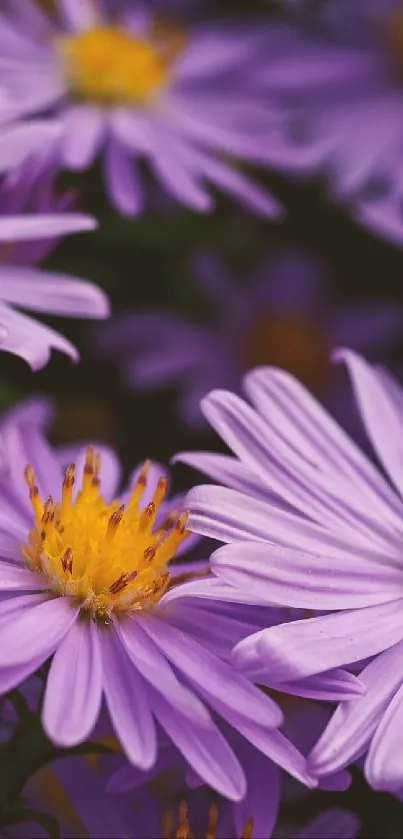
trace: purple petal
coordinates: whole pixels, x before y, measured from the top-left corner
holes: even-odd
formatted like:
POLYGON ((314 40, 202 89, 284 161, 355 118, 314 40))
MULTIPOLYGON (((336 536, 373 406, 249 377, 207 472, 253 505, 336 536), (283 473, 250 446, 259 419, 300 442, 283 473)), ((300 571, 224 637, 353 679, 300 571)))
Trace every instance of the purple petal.
POLYGON ((106 146, 103 159, 104 163, 104 175, 110 196, 117 210, 123 214, 131 216, 140 213, 143 207, 143 194, 140 176, 134 162, 130 161, 122 146, 115 139, 110 137, 106 146))
POLYGON ((0 592, 10 592, 14 591, 19 592, 34 590, 38 591, 43 590, 44 582, 40 575, 23 568, 8 564, 4 562, 0 562, 0 592))
POLYGON ((162 692, 166 699, 170 703, 181 713, 191 720, 195 720, 199 725, 208 724, 210 716, 204 706, 192 692, 180 683, 165 657, 136 619, 132 620, 127 619, 121 623, 116 622, 115 626, 129 657, 144 679, 150 683, 157 691, 162 692))
MULTIPOLYGON (((371 743, 365 765, 365 775, 371 787, 376 790, 397 791, 401 790, 403 783, 402 739, 401 735, 403 719, 403 686, 401 686, 391 700, 380 721, 371 743)), ((401 677, 403 681, 403 670, 399 661, 401 677)))
POLYGON ((366 659, 392 646, 402 639, 403 633, 401 619, 403 599, 389 603, 292 622, 264 630, 242 641, 235 647, 233 655, 234 663, 242 669, 247 669, 261 663, 272 669, 273 677, 277 682, 292 681, 337 667, 366 659), (368 632, 368 626, 372 626, 372 631, 368 632))
MULTIPOLYGON (((172 459, 172 463, 180 462, 200 471, 217 482, 241 492, 245 492, 256 498, 267 501, 269 497, 269 492, 256 475, 241 462, 235 458, 223 455, 206 452, 184 452, 176 455, 172 459)), ((273 502, 278 504, 280 500, 273 491, 273 502)))
POLYGON ((98 224, 92 217, 77 213, 56 213, 54 214, 46 214, 15 216, 7 216, 0 219, 0 242, 21 241, 43 239, 80 232, 94 230, 98 224))
POLYGON ((193 639, 174 627, 150 615, 139 618, 142 626, 163 652, 184 675, 197 691, 208 697, 210 703, 214 708, 216 699, 241 715, 252 715, 255 721, 268 726, 276 726, 282 723, 282 715, 277 705, 266 696, 262 694, 241 675, 229 665, 205 649, 193 639))
POLYGON ((0 266, 0 297, 4 300, 31 310, 74 317, 84 317, 103 318, 108 316, 110 312, 109 302, 104 292, 91 283, 66 275, 41 271, 33 268, 14 266, 0 266))
POLYGON ((148 699, 142 679, 126 653, 118 636, 113 628, 109 625, 105 630, 101 639, 101 644, 104 674, 104 690, 113 726, 124 750, 129 760, 138 767, 148 769, 155 763, 157 751, 156 734, 148 699))
POLYGON ((386 562, 390 565, 397 565, 399 560, 397 546, 389 546, 389 555, 385 550, 382 554, 377 545, 375 548, 367 538, 360 541, 351 528, 348 534, 344 534, 340 528, 329 531, 322 526, 299 515, 234 490, 210 485, 194 487, 186 497, 186 507, 190 513, 189 528, 195 532, 223 542, 241 542, 247 540, 263 542, 319 554, 323 551, 325 555, 337 561, 353 551, 368 559, 386 562))
POLYGON ((86 30, 97 25, 98 19, 96 6, 92 0, 57 0, 58 9, 66 27, 77 32, 86 30))
POLYGON ((270 837, 276 823, 279 809, 281 792, 281 773, 275 764, 267 760, 267 758, 257 751, 248 749, 248 760, 244 763, 247 781, 247 792, 243 800, 234 806, 234 818, 237 835, 241 836, 245 825, 249 819, 253 817, 253 830, 256 837, 262 836, 270 837))
POLYGON ((153 710, 163 728, 193 769, 204 781, 226 797, 236 801, 240 800, 244 797, 246 790, 246 783, 242 768, 230 747, 216 726, 211 720, 208 727, 204 726, 200 727, 187 720, 182 714, 178 714, 172 706, 168 705, 160 693, 153 692, 153 710))
POLYGON ((15 612, 9 619, 5 618, 5 603, 0 612, 2 643, 0 655, 0 667, 12 667, 40 659, 44 660, 53 653, 65 636, 77 618, 78 611, 67 598, 48 598, 43 602, 37 602, 35 595, 31 595, 32 599, 32 607, 25 598, 17 598, 14 606, 15 612))
MULTIPOLYGON (((44 144, 51 143, 61 134, 62 126, 58 122, 47 119, 42 121, 32 121, 19 124, 15 123, 11 126, 2 126, 0 137, 0 173, 2 174, 23 164, 28 157, 43 148, 44 144)), ((1 220, 0 227, 0 236, 2 236, 2 226, 8 222, 1 220)), ((20 217, 19 221, 22 229, 24 225, 24 219, 20 217)))
POLYGON ((307 457, 296 452, 294 437, 286 438, 276 427, 265 421, 246 403, 236 395, 225 391, 214 391, 202 401, 202 409, 210 423, 241 460, 260 477, 261 481, 288 503, 314 520, 343 533, 347 532, 351 539, 368 544, 368 536, 373 542, 378 541, 383 548, 388 546, 388 535, 378 537, 377 518, 362 511, 362 506, 358 511, 344 499, 344 486, 338 491, 337 478, 333 475, 329 476, 317 469, 307 457))
MULTIPOLYGON (((344 670, 337 668, 324 673, 308 677, 301 680, 277 685, 277 689, 281 689, 286 694, 294 695, 311 699, 326 701, 344 701, 362 696, 365 691, 365 686, 357 676, 344 670)), ((269 684, 269 678, 261 682, 263 684, 269 684)))
POLYGON ((221 547, 212 554, 211 561, 213 572, 228 584, 241 589, 249 589, 260 597, 267 597, 267 604, 312 609, 322 611, 364 607, 398 599, 402 587, 403 577, 401 570, 366 561, 357 556, 351 561, 351 553, 334 560, 325 556, 260 543, 240 542, 221 547))
POLYGON ((104 132, 104 118, 101 109, 81 105, 70 108, 65 117, 65 132, 61 149, 62 161, 66 167, 75 171, 81 171, 91 166, 103 140, 104 132))
POLYGON ((358 818, 355 814, 339 809, 334 808, 327 810, 316 817, 304 828, 295 835, 295 839, 353 839, 358 834, 360 827, 360 823, 358 818))
POLYGON ((72 746, 82 742, 89 737, 99 714, 102 696, 102 663, 99 639, 99 630, 92 621, 84 622, 76 621, 57 649, 48 675, 43 709, 43 723, 45 731, 51 740, 57 744, 66 747, 72 746))
POLYGON ((304 468, 307 461, 331 478, 334 485, 360 517, 362 509, 357 498, 367 497, 370 511, 376 511, 379 518, 389 521, 401 530, 401 519, 400 506, 394 493, 379 472, 335 421, 303 386, 300 382, 284 371, 271 368, 258 368, 245 376, 245 389, 259 412, 271 429, 288 441, 300 456, 300 468, 304 468))
POLYGON ((370 663, 360 674, 360 679, 366 688, 366 694, 357 700, 341 703, 335 711, 326 728, 313 749, 309 758, 309 766, 314 773, 321 775, 329 774, 351 763, 366 747, 391 699, 403 682, 403 671, 401 664, 403 649, 402 641, 370 663))
POLYGON ((357 401, 367 433, 376 452, 385 469, 399 492, 403 495, 403 447, 401 443, 401 417, 395 409, 394 403, 389 398, 388 391, 384 388, 383 383, 376 370, 366 363, 355 353, 345 350, 339 350, 336 357, 347 364, 356 396, 357 401), (389 430, 385 436, 385 428, 389 430))
POLYGON ((56 349, 68 355, 76 363, 79 359, 78 351, 72 343, 54 330, 16 311, 12 308, 0 304, 0 350, 9 352, 19 356, 27 362, 34 371, 40 369, 48 363, 52 349, 56 349))

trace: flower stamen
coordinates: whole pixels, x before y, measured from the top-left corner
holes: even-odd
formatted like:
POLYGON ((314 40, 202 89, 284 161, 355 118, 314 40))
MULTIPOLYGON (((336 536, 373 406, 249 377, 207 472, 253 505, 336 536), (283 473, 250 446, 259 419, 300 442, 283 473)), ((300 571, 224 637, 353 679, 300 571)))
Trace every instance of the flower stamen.
POLYGON ((25 476, 34 513, 34 527, 22 549, 31 569, 45 576, 50 589, 59 595, 68 596, 93 617, 110 618, 113 612, 132 612, 152 608, 167 590, 171 578, 167 567, 179 545, 188 535, 186 514, 171 513, 159 527, 157 519, 167 491, 167 480, 164 475, 158 480, 152 501, 142 510, 139 505, 146 487, 150 464, 144 463, 126 506, 117 501, 107 504, 100 493, 100 458, 93 447, 87 449, 81 489, 73 496, 76 474, 74 463, 67 467, 61 489, 61 503, 56 503, 51 496, 44 503, 40 496, 34 471, 30 465, 25 469, 25 476))

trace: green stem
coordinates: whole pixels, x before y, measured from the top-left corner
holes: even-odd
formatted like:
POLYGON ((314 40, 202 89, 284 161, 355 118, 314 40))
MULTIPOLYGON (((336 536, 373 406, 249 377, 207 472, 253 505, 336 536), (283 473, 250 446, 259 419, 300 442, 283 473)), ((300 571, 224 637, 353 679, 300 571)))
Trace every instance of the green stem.
POLYGON ((111 753, 109 748, 95 742, 90 741, 69 749, 56 748, 46 735, 42 727, 39 715, 30 715, 21 721, 9 743, 5 746, 0 764, 0 825, 14 817, 23 790, 28 780, 39 770, 57 758, 94 753, 103 754, 111 753))

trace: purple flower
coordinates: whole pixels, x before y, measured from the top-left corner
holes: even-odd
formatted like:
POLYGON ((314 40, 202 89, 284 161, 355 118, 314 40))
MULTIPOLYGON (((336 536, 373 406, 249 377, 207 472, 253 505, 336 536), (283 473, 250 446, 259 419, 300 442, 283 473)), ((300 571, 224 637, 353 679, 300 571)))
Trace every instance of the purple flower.
POLYGON ((307 610, 311 616, 264 629, 237 643, 233 656, 234 663, 257 681, 260 673, 270 672, 283 685, 294 679, 309 679, 324 671, 370 660, 359 675, 367 690, 362 697, 341 704, 311 755, 310 768, 321 776, 335 771, 368 751, 364 769, 371 787, 396 791, 403 787, 403 765, 400 746, 400 721, 403 710, 403 624, 401 619, 403 602, 402 547, 403 542, 401 416, 403 401, 402 389, 382 368, 372 367, 352 351, 339 351, 338 358, 346 361, 366 432, 383 471, 372 464, 330 417, 296 380, 279 370, 264 368, 250 372, 244 383, 255 409, 230 393, 215 391, 204 400, 203 409, 211 424, 234 452, 237 458, 203 454, 184 458, 237 490, 211 486, 192 489, 188 498, 191 529, 229 543, 214 554, 210 562, 219 582, 256 597, 258 602, 307 610))
MULTIPOLYGON (((209 708, 263 752, 278 755, 277 760, 306 785, 316 784, 305 770, 305 759, 278 730, 284 716, 277 704, 204 644, 200 635, 201 612, 210 632, 214 631, 215 598, 211 614, 202 600, 194 618, 194 633, 188 609, 182 607, 175 576, 187 571, 186 563, 169 570, 169 562, 186 537, 186 515, 179 512, 181 498, 164 502, 169 480, 159 467, 150 463, 135 471, 131 488, 115 500, 120 468, 112 451, 103 450, 102 463, 92 447, 54 452, 43 437, 42 426, 48 418, 41 402, 30 426, 29 411, 12 412, 1 425, 3 462, 0 471, 0 625, 2 640, 0 655, 0 693, 4 693, 19 684, 52 656, 43 705, 43 724, 49 737, 60 746, 71 746, 84 740, 92 733, 104 697, 114 729, 129 760, 144 771, 153 766, 158 754, 156 721, 201 779, 235 801, 245 794, 245 777, 240 763, 209 713, 209 708)), ((216 633, 221 629, 218 610, 216 633)))
POLYGON ((17 172, 8 173, 0 187, 0 349, 10 352, 26 360, 35 371, 44 366, 49 360, 51 349, 58 349, 77 361, 79 357, 78 351, 69 341, 49 327, 39 323, 18 311, 17 307, 46 313, 77 317, 104 318, 109 314, 109 303, 104 293, 91 283, 74 277, 31 267, 37 260, 46 256, 61 236, 66 234, 93 229, 95 225, 94 219, 79 213, 65 212, 71 208, 72 196, 68 194, 58 199, 54 194, 52 180, 48 178, 37 180, 37 167, 31 162, 17 172))
MULTIPOLYGON (((254 797, 250 796, 234 808, 223 799, 212 802, 211 792, 206 789, 190 790, 172 765, 158 779, 158 787, 155 783, 153 788, 138 778, 136 788, 117 797, 105 795, 105 779, 107 764, 101 766, 95 773, 82 758, 68 758, 55 764, 53 778, 57 776, 75 809, 70 816, 70 836, 73 828, 81 823, 82 834, 86 830, 89 836, 102 837, 125 835, 140 839, 154 839, 158 836, 176 836, 176 830, 182 827, 181 836, 207 836, 211 839, 228 839, 232 837, 269 837, 273 835, 272 817, 268 810, 267 802, 279 792, 270 773, 257 762, 254 768, 255 789, 254 797), (176 803, 182 800, 179 810, 176 803)), ((359 826, 357 818, 348 812, 335 809, 323 813, 301 831, 292 829, 285 832, 280 821, 280 829, 275 828, 274 836, 291 836, 299 839, 347 839, 356 835, 359 826)), ((51 806, 54 816, 58 816, 52 801, 46 801, 46 795, 41 807, 51 806)))
POLYGON ((273 252, 253 275, 237 282, 219 258, 208 254, 200 255, 195 262, 194 271, 198 289, 213 310, 208 320, 195 322, 165 310, 127 313, 114 318, 102 328, 96 341, 102 357, 115 359, 131 387, 140 391, 173 385, 179 388, 179 409, 182 419, 191 426, 198 427, 205 423, 199 400, 215 387, 225 387, 239 393, 244 373, 255 365, 270 364, 287 369, 318 395, 344 424, 353 425, 347 407, 345 381, 333 376, 328 352, 333 346, 348 345, 360 352, 378 357, 392 348, 400 338, 403 322, 403 308, 377 302, 345 306, 330 296, 324 268, 319 261, 301 251, 278 250, 273 252))
MULTIPOLYGON (((246 795, 241 801, 235 802, 221 801, 219 806, 220 812, 231 835, 241 836, 245 823, 252 818, 254 826, 254 835, 268 839, 272 836, 277 822, 282 792, 287 797, 287 779, 276 762, 260 752, 233 730, 225 726, 224 733, 239 758, 244 771, 247 783, 246 795)), ((143 785, 169 772, 171 783, 175 782, 175 792, 182 790, 182 794, 189 798, 189 792, 185 792, 187 784, 191 787, 199 789, 202 796, 201 779, 196 777, 194 773, 187 771, 183 761, 174 749, 165 747, 160 750, 160 760, 146 776, 127 763, 123 764, 112 776, 108 784, 108 791, 115 793, 126 794, 131 790, 140 790, 143 785)), ((330 711, 317 703, 312 703, 286 698, 283 706, 285 718, 284 730, 291 741, 296 744, 302 753, 308 753, 330 716, 330 711)), ((351 780, 347 771, 341 771, 330 777, 323 778, 322 788, 335 791, 347 790, 351 780)), ((305 788, 297 784, 298 793, 306 792, 305 788)))
POLYGON ((263 83, 270 97, 276 97, 283 111, 284 120, 270 144, 273 165, 292 173, 325 173, 332 196, 348 206, 354 218, 376 233, 400 244, 403 240, 402 198, 403 100, 403 15, 400 0, 336 0, 329 3, 315 4, 310 27, 308 15, 301 18, 301 23, 285 23, 274 27, 267 45, 267 57, 263 83))
POLYGON ((62 137, 55 140, 48 162, 54 166, 77 170, 87 169, 101 152, 104 178, 112 203, 123 213, 131 215, 142 211, 144 201, 142 177, 136 161, 145 159, 154 175, 164 188, 181 203, 197 211, 206 212, 214 205, 207 184, 224 190, 261 215, 277 218, 282 213, 278 203, 224 157, 235 156, 251 162, 263 163, 266 159, 269 134, 273 118, 266 96, 251 78, 264 46, 261 27, 204 27, 185 32, 160 22, 142 2, 127 2, 116 15, 116 6, 109 15, 107 5, 87 0, 59 0, 57 17, 50 19, 43 14, 35 3, 10 3, 8 12, 0 16, 0 46, 4 58, 0 70, 0 86, 14 106, 5 111, 5 118, 22 121, 34 115, 49 114, 62 125, 62 137))

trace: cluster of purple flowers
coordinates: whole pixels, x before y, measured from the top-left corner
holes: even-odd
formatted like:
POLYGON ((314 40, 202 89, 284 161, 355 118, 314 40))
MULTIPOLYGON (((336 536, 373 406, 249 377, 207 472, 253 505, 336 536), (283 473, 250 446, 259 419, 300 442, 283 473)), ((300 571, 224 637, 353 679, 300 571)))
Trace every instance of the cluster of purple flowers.
POLYGON ((264 238, 287 216, 282 182, 324 176, 330 197, 354 223, 397 246, 403 245, 403 6, 400 0, 329 0, 280 4, 261 18, 219 16, 210 3, 127 0, 3 0, 0 10, 0 349, 23 359, 35 372, 48 364, 53 348, 78 361, 75 343, 23 311, 74 318, 108 319, 112 309, 108 294, 98 285, 45 264, 64 236, 87 232, 85 248, 97 250, 98 220, 80 208, 80 192, 88 177, 102 183, 112 210, 135 228, 140 214, 155 215, 159 226, 179 213, 205 214, 215 210, 216 192, 234 232, 257 225, 265 242, 247 268, 208 244, 180 255, 197 305, 190 311, 136 300, 91 332, 93 362, 119 371, 121 382, 137 393, 176 390, 177 423, 190 437, 214 430, 218 451, 183 450, 171 460, 206 476, 208 483, 171 493, 169 471, 154 459, 133 468, 104 443, 53 441, 53 400, 32 394, 0 415, 0 836, 127 837, 134 839, 271 839, 354 839, 361 829, 350 790, 355 778, 373 794, 384 790, 396 804, 403 798, 403 563, 403 393, 398 349, 403 325, 403 306, 380 293, 349 303, 331 282, 325 257, 309 246, 264 238), (300 804, 316 800, 308 819, 300 804), (394 357, 396 378, 387 366, 394 357))

